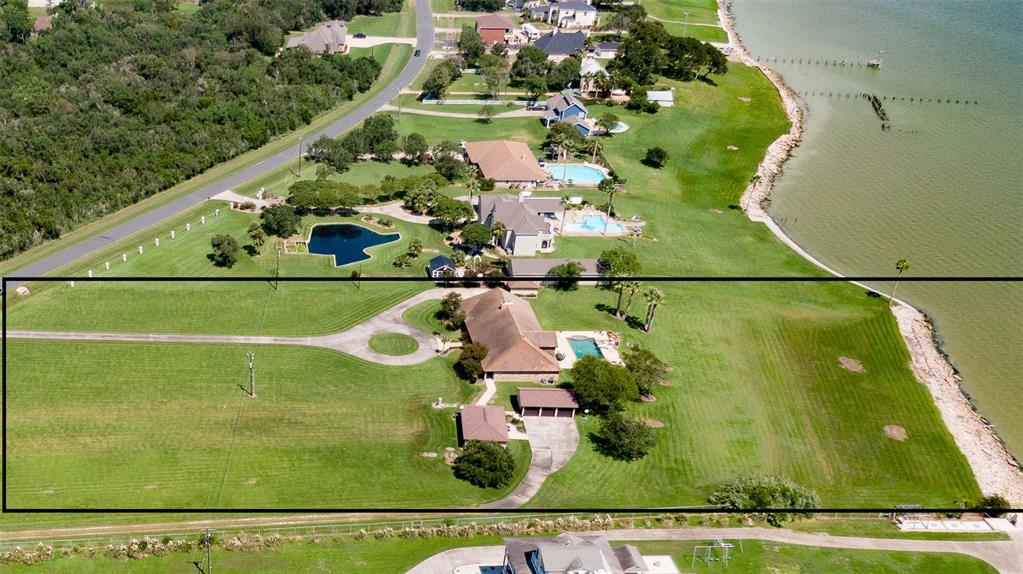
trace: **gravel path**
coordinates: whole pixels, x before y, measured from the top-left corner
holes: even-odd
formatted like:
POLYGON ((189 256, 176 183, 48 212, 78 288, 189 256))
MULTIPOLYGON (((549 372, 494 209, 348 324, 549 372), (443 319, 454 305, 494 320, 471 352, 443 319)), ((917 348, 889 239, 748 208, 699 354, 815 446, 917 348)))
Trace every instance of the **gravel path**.
MULTIPOLYGON (((235 188, 262 175, 294 161, 299 151, 297 140, 295 144, 255 164, 236 170, 229 175, 190 194, 139 215, 119 225, 19 269, 10 275, 21 277, 37 277, 53 272, 81 258, 91 254, 203 202, 224 190, 235 188)), ((317 133, 306 136, 305 141, 313 142, 322 135, 334 137, 353 128, 397 96, 402 88, 408 86, 425 67, 428 58, 422 56, 411 58, 395 79, 363 104, 317 133)), ((414 46, 425 54, 430 52, 433 46, 434 36, 432 13, 429 0, 415 0, 417 32, 414 46)), ((8 283, 8 288, 13 289, 24 282, 14 281, 8 283)))

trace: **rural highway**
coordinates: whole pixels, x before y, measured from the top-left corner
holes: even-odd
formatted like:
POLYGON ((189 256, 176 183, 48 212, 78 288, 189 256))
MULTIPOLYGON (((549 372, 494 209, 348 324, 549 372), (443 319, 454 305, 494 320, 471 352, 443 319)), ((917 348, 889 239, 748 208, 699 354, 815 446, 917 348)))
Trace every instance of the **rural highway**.
MULTIPOLYGON (((203 202, 217 193, 237 187, 264 174, 294 161, 299 151, 299 145, 296 140, 296 144, 260 162, 240 169, 190 194, 142 214, 122 224, 40 260, 16 270, 10 275, 21 277, 36 277, 51 273, 77 260, 203 202)), ((306 141, 314 141, 322 135, 333 137, 350 130, 386 104, 412 82, 425 66, 434 41, 434 30, 429 0, 415 0, 415 7, 417 31, 415 48, 421 51, 421 57, 412 57, 396 78, 370 99, 321 131, 307 137, 306 141)), ((12 281, 6 286, 10 289, 17 287, 22 282, 12 281)))

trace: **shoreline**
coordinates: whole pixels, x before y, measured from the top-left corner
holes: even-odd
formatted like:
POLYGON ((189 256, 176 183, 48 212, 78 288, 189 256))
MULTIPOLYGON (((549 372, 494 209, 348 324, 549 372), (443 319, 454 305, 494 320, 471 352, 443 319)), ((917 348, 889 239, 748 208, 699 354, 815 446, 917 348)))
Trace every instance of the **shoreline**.
MULTIPOLYGON (((927 387, 946 427, 971 468, 982 493, 1003 495, 1014 507, 1023 504, 1023 470, 994 429, 979 413, 962 388, 962 378, 942 351, 935 335, 932 321, 925 313, 903 300, 896 299, 897 304, 891 308, 911 359, 910 367, 916 379, 927 387)), ((762 223, 783 243, 817 267, 840 278, 844 276, 820 261, 791 239, 767 212, 764 205, 770 198, 774 185, 793 149, 800 145, 805 127, 805 109, 800 99, 777 72, 757 62, 745 48, 735 26, 731 0, 718 0, 718 16, 732 47, 732 56, 741 63, 760 69, 777 89, 791 124, 790 130, 771 143, 757 169, 756 176, 740 197, 740 204, 751 221, 762 223)), ((888 295, 862 283, 851 281, 855 285, 882 295, 888 295)))

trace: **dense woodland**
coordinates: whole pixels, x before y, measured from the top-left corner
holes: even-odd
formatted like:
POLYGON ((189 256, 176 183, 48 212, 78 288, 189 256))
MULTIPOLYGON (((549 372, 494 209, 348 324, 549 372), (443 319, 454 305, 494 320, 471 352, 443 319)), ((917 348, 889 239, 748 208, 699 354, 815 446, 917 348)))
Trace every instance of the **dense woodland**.
POLYGON ((380 74, 380 65, 372 59, 333 55, 317 58, 302 47, 275 56, 289 31, 305 28, 324 18, 339 18, 400 8, 401 0, 213 0, 191 15, 174 10, 174 2, 145 0, 103 2, 101 6, 83 7, 77 2, 65 2, 57 8, 52 29, 32 38, 23 28, 28 18, 24 0, 0 0, 0 259, 10 256, 156 193, 311 121, 315 115, 369 88, 380 74))

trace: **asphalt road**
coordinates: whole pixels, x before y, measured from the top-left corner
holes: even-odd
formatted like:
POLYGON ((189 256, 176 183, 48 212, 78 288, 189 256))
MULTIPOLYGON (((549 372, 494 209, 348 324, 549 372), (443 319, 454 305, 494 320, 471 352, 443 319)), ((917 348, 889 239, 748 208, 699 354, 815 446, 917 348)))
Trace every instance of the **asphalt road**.
MULTIPOLYGON (((294 145, 258 163, 238 170, 228 176, 206 186, 191 194, 144 213, 124 223, 13 272, 11 276, 34 277, 45 275, 159 222, 206 201, 210 197, 224 190, 231 189, 296 160, 299 150, 297 139, 294 145)), ((433 45, 434 33, 431 8, 428 0, 416 0, 415 7, 417 28, 416 49, 421 50, 421 57, 412 57, 396 78, 387 86, 373 97, 348 114, 324 129, 306 138, 309 143, 322 135, 333 137, 353 128, 399 94, 402 89, 409 85, 424 68, 433 45)), ((6 286, 12 290, 23 282, 10 281, 6 286)))

